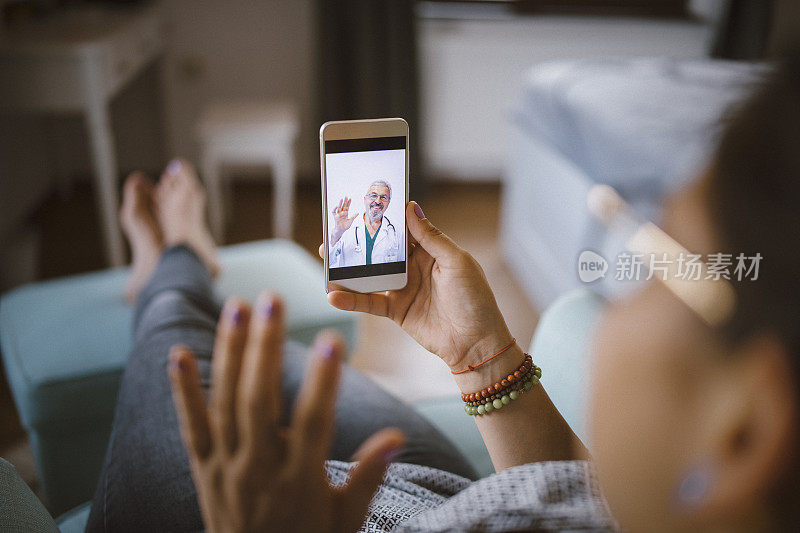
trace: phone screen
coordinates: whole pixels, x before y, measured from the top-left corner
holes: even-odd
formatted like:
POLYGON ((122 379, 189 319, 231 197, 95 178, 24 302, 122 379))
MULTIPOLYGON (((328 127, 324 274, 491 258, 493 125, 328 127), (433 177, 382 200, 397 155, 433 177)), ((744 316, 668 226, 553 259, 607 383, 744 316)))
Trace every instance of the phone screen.
POLYGON ((401 273, 406 271, 405 256, 406 156, 407 136, 330 140, 324 142, 326 185, 326 194, 329 240, 328 253, 329 281, 401 273))

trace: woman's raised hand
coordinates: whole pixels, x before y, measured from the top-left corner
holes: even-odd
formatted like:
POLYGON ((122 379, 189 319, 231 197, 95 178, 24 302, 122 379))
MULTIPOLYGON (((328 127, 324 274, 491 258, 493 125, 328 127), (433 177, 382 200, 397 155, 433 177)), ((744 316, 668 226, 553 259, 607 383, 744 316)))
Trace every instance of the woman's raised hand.
POLYGON ((387 429, 376 433, 361 446, 355 457, 359 462, 347 486, 339 489, 329 486, 323 466, 333 435, 334 404, 341 367, 343 344, 337 333, 325 332, 317 337, 307 375, 297 400, 289 427, 280 427, 281 397, 281 365, 284 336, 284 312, 282 303, 275 297, 265 293, 254 311, 243 301, 229 299, 219 321, 212 365, 212 387, 208 407, 201 389, 197 362, 188 347, 174 346, 170 354, 169 375, 184 444, 187 449, 205 527, 211 532, 254 531, 355 531, 362 525, 370 501, 382 478, 391 454, 402 446, 404 437, 397 429, 387 429))
POLYGON ((408 264, 408 284, 403 290, 364 294, 336 290, 328 294, 328 301, 339 309, 364 312, 391 318, 426 349, 438 355, 453 369, 459 369, 478 362, 511 342, 512 337, 500 312, 482 269, 475 259, 429 222, 416 202, 409 202, 406 208, 406 218, 411 240, 408 264))

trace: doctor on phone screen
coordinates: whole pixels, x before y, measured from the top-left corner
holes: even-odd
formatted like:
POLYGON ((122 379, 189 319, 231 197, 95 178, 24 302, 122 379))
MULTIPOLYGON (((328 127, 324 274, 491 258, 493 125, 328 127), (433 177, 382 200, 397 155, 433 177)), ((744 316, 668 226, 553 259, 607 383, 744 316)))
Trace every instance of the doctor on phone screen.
POLYGON ((364 197, 365 212, 360 217, 358 212, 349 217, 350 197, 341 198, 333 211, 335 226, 330 238, 329 267, 341 267, 394 262, 399 260, 399 243, 396 229, 385 214, 391 199, 391 185, 385 180, 375 180, 369 187, 364 197))

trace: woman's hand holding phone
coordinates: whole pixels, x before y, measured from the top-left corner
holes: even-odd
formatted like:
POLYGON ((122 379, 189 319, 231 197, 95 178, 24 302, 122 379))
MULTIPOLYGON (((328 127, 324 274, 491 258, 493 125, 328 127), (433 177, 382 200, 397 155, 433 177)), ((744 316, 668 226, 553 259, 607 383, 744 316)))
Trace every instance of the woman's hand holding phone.
MULTIPOLYGON (((329 302, 338 309, 359 311, 391 318, 424 347, 442 358, 455 372, 482 361, 510 343, 512 339, 482 269, 476 260, 428 221, 417 204, 411 201, 407 206, 406 217, 412 244, 409 258, 407 286, 401 290, 369 294, 335 291, 328 294, 329 302)), ((538 461, 583 458, 587 455, 581 443, 555 408, 542 387, 535 387, 530 394, 524 394, 512 409, 503 409, 501 415, 479 416, 475 420, 497 471, 513 466, 538 461)), ((500 357, 472 372, 462 373, 454 377, 462 392, 473 392, 504 377, 522 361, 522 349, 515 345, 500 357)))
POLYGON ((367 294, 342 291, 334 291, 328 294, 329 303, 340 309, 363 312, 391 318, 425 348, 441 357, 454 371, 478 362, 511 342, 512 337, 507 327, 482 269, 475 259, 429 222, 416 202, 409 202, 406 208, 406 218, 411 239, 407 286, 401 290, 367 294))

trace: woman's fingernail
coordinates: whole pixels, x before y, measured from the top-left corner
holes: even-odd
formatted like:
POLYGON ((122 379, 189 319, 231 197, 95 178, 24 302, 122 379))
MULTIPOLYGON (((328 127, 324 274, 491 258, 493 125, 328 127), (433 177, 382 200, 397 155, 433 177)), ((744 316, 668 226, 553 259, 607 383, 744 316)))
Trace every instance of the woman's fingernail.
POLYGON ((707 494, 711 482, 712 474, 711 469, 706 465, 702 465, 689 471, 680 484, 677 495, 679 504, 684 507, 691 507, 696 506, 703 501, 707 494))
POLYGON ((425 216, 422 209, 419 204, 415 202, 414 207, 414 211, 418 218, 420 219, 424 219, 426 217, 425 216))
POLYGON ((182 165, 181 161, 177 159, 173 159, 166 167, 166 172, 171 175, 174 175, 180 172, 182 165))
POLYGON ((260 309, 262 315, 266 318, 270 318, 274 315, 275 311, 275 304, 273 300, 269 300, 262 302, 260 309))
POLYGON ((176 372, 181 372, 185 370, 186 365, 183 359, 177 354, 169 358, 169 367, 171 371, 176 372))
POLYGON ((243 314, 242 309, 236 306, 231 309, 230 314, 230 319, 233 325, 238 325, 241 323, 243 314))
POLYGON ((391 463, 395 461, 401 454, 403 450, 401 446, 400 448, 394 448, 387 451, 384 455, 384 461, 387 463, 391 463))
POLYGON ((320 352, 320 356, 324 359, 330 359, 333 357, 334 353, 334 346, 332 344, 328 344, 323 346, 320 352))

